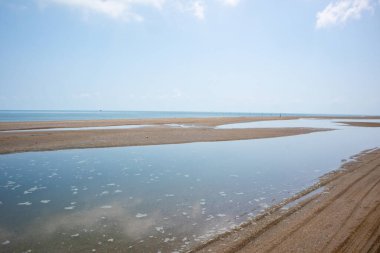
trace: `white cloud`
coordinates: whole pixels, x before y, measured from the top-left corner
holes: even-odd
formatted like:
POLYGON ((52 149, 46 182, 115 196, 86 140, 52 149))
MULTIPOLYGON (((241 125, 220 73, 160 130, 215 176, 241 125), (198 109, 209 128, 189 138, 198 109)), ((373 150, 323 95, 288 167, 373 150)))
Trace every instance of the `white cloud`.
POLYGON ((80 9, 85 12, 91 12, 105 15, 112 18, 118 19, 131 20, 135 20, 140 21, 144 18, 136 13, 132 11, 133 6, 143 6, 152 7, 157 9, 161 9, 166 0, 41 0, 39 1, 45 4, 56 4, 80 9))
POLYGON ((337 0, 336 2, 328 4, 326 8, 317 14, 316 28, 322 28, 334 25, 347 23, 346 22, 351 19, 360 19, 363 12, 373 10, 373 0, 337 0))
POLYGON ((81 10, 86 16, 89 14, 100 14, 115 19, 131 21, 141 21, 145 18, 138 11, 138 7, 142 6, 158 10, 168 9, 171 11, 178 11, 191 14, 196 18, 200 20, 204 20, 208 3, 211 7, 216 2, 221 5, 229 7, 236 7, 240 2, 240 0, 34 0, 44 6, 54 5, 68 7, 81 10))
POLYGON ((234 7, 238 5, 240 1, 241 0, 221 0, 223 4, 227 6, 234 7))
POLYGON ((194 1, 192 4, 191 9, 194 15, 197 19, 202 20, 205 18, 205 6, 204 2, 200 1, 194 1))

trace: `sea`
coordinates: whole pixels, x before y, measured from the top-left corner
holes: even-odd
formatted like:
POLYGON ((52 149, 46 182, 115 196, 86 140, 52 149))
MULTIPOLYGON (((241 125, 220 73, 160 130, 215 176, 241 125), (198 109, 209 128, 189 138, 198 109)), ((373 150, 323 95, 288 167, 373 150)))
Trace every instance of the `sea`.
MULTIPOLYGON (((99 110, 95 111, 59 110, 0 110, 0 122, 27 121, 49 121, 72 120, 90 120, 123 119, 136 119, 159 118, 180 118, 203 117, 260 117, 285 116, 333 116, 330 114, 310 114, 288 113, 260 113, 254 112, 250 113, 244 112, 213 112, 169 111, 103 111, 99 110)), ((332 115, 335 116, 348 116, 346 115, 332 115)))

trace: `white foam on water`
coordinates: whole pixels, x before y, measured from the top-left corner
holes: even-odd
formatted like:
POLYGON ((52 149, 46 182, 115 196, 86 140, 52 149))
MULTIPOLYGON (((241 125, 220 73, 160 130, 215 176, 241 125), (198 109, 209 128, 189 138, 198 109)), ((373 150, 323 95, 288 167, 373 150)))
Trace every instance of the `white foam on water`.
POLYGON ((221 191, 220 193, 219 191, 219 195, 221 195, 223 197, 227 196, 227 194, 225 192, 221 191))
POLYGON ((28 206, 32 205, 32 203, 28 201, 24 202, 23 202, 16 204, 19 205, 23 205, 28 206))
POLYGON ((50 200, 41 200, 40 202, 44 204, 46 204, 50 202, 50 200))
POLYGON ((100 193, 100 196, 103 196, 109 194, 109 191, 102 191, 104 192, 100 193))
POLYGON ((2 245, 7 245, 11 243, 9 242, 11 241, 7 240, 3 242, 2 241, 2 245))
POLYGON ((32 187, 29 189, 25 191, 24 190, 24 194, 30 194, 37 190, 44 189, 46 189, 46 187, 39 187, 36 186, 32 187))
POLYGON ((72 210, 76 207, 74 206, 67 206, 69 207, 64 207, 65 210, 72 210))
POLYGON ((110 209, 113 207, 110 205, 105 205, 100 207, 102 209, 110 209))
POLYGON ((111 238, 106 241, 110 242, 114 242, 114 240, 115 239, 111 238))
POLYGON ((137 213, 136 216, 136 218, 140 218, 147 217, 147 214, 137 213))
POLYGON ((176 239, 176 237, 171 237, 173 238, 165 238, 164 241, 165 243, 175 241, 176 239))
POLYGON ((79 233, 75 233, 77 234, 73 234, 70 236, 74 238, 75 237, 79 237, 79 233))
POLYGON ((155 227, 156 231, 161 233, 165 233, 164 230, 165 229, 161 226, 162 227, 155 227))
POLYGON ((214 216, 213 215, 209 215, 206 219, 206 221, 208 221, 214 219, 214 216))

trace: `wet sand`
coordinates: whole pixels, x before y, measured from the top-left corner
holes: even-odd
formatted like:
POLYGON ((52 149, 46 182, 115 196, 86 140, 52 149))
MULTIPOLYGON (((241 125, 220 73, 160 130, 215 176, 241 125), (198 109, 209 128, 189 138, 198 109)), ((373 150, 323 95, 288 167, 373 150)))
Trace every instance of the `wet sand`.
POLYGON ((339 123, 351 126, 364 127, 380 127, 380 123, 374 122, 337 122, 339 123))
POLYGON ((303 118, 308 119, 358 119, 362 120, 369 119, 380 119, 380 116, 364 117, 291 117, 287 116, 285 117, 220 117, 198 118, 168 118, 146 119, 126 119, 104 120, 82 120, 48 121, 13 122, 0 122, 0 131, 13 130, 43 129, 56 128, 67 128, 90 127, 120 126, 123 125, 151 125, 174 124, 181 124, 196 125, 214 127, 219 125, 226 124, 249 122, 259 121, 282 120, 291 120, 303 118))
POLYGON ((297 128, 250 129, 215 129, 210 127, 224 124, 246 122, 265 120, 274 120, 295 119, 291 117, 255 118, 239 117, 233 117, 229 118, 198 118, 176 119, 121 120, 74 121, 38 122, 12 122, 8 123, 4 122, 0 123, 0 129, 4 130, 0 133, 0 153, 9 153, 31 151, 40 151, 66 149, 81 148, 108 147, 172 144, 196 142, 242 140, 249 139, 268 138, 297 135, 310 133, 318 131, 326 131, 331 129, 297 128), (149 127, 126 129, 107 129, 85 130, 72 130, 68 131, 60 130, 49 130, 49 128, 63 128, 105 126, 116 126, 118 125, 153 125, 149 127), (180 124, 195 125, 198 127, 186 128, 165 126, 164 124, 180 124), (8 132, 4 132, 10 130, 29 130, 32 129, 46 129, 46 131, 8 132))
POLYGON ((48 121, 14 122, 0 122, 0 131, 11 130, 43 129, 56 128, 67 128, 90 127, 118 126, 125 125, 152 125, 175 124, 182 124, 206 126, 212 127, 224 124, 237 123, 267 120, 286 120, 297 119, 297 117, 211 117, 207 118, 168 118, 146 119, 126 119, 104 120, 86 120, 48 121))
POLYGON ((148 128, 132 129, 95 130, 83 131, 56 131, 36 132, 0 133, 0 153, 9 153, 31 151, 41 151, 80 148, 109 147, 132 146, 170 144, 213 141, 225 141, 279 137, 305 134, 320 131, 328 131, 324 129, 298 128, 254 129, 223 129, 201 128, 191 128, 149 127, 148 128))
POLYGON ((380 148, 359 156, 356 161, 346 163, 338 171, 330 173, 321 178, 319 182, 290 199, 268 209, 262 214, 238 228, 222 235, 207 243, 196 248, 192 252, 327 252, 380 252, 380 148), (298 200, 299 202, 288 208, 283 208, 298 200), (317 190, 318 194, 310 194, 317 190))

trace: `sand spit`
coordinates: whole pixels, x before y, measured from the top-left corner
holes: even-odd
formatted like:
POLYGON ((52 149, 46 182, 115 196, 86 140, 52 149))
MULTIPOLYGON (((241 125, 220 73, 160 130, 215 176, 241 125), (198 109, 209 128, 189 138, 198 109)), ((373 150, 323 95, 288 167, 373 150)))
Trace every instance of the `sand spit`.
POLYGON ((264 213, 234 230, 219 236, 213 240, 194 249, 190 252, 218 252, 222 253, 233 252, 379 252, 380 246, 380 149, 366 151, 354 161, 349 162, 343 165, 340 170, 328 174, 321 178, 318 183, 278 205, 270 208, 264 213), (302 201, 292 205, 297 199, 302 201), (317 191, 317 194, 309 194, 317 191))
POLYGON ((145 119, 126 119, 104 120, 82 120, 48 121, 11 122, 0 122, 0 131, 19 130, 39 129, 60 128, 98 127, 131 125, 152 125, 175 124, 197 125, 213 127, 220 125, 227 124, 248 122, 276 120, 293 120, 302 118, 307 119, 338 119, 342 120, 347 119, 357 119, 361 120, 370 119, 380 119, 380 116, 347 117, 294 117, 287 116, 283 117, 220 117, 198 118, 167 118, 145 119))
POLYGON ((380 123, 374 122, 336 122, 339 123, 351 126, 362 127, 380 127, 380 123))
POLYGON ((41 121, 19 122, 0 122, 0 131, 15 130, 41 129, 58 128, 67 128, 90 127, 120 126, 125 125, 152 125, 175 124, 200 125, 207 126, 216 126, 224 124, 238 123, 256 121, 269 120, 298 119, 298 117, 210 117, 208 118, 168 118, 146 119, 132 119, 98 120, 84 120, 50 121, 41 121))
MULTIPOLYGON (((170 144, 213 141, 223 141, 268 138, 305 134, 320 131, 326 131, 332 129, 299 128, 247 129, 216 129, 205 126, 214 126, 223 124, 265 120, 295 119, 288 117, 276 118, 210 118, 188 119, 165 119, 143 120, 129 120, 118 122, 125 125, 127 121, 131 124, 138 125, 154 124, 153 122, 165 124, 195 124, 200 127, 188 128, 176 128, 160 125, 153 127, 126 129, 110 129, 71 131, 50 131, 48 130, 40 132, 0 132, 0 153, 9 153, 31 151, 37 151, 81 148, 108 147, 149 145, 170 144)), ((0 128, 8 130, 24 129, 50 127, 67 127, 90 126, 99 126, 100 122, 106 125, 116 124, 114 120, 109 121, 85 121, 75 122, 71 121, 53 122, 26 122, 0 123, 0 128)))

